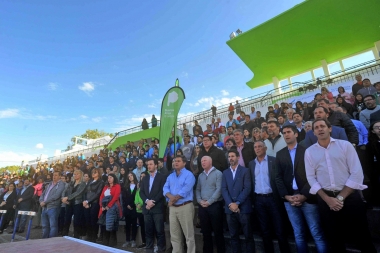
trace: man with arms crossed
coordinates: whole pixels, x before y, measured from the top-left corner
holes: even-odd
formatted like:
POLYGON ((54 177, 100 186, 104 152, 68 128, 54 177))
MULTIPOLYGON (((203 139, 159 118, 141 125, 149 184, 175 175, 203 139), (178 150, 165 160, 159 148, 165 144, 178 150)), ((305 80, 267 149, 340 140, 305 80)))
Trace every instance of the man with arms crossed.
POLYGON ((217 249, 218 253, 225 253, 225 245, 223 231, 223 204, 222 202, 223 198, 221 194, 222 178, 223 173, 212 166, 212 158, 208 156, 202 156, 201 163, 204 171, 199 175, 196 190, 196 197, 199 204, 199 211, 198 216, 200 220, 201 228, 203 235, 203 252, 214 252, 213 247, 212 232, 214 232, 217 249))
POLYGON ((283 136, 288 146, 278 151, 276 158, 276 185, 281 198, 283 197, 285 206, 288 216, 293 228, 297 250, 300 253, 308 253, 307 235, 306 232, 309 229, 314 239, 318 253, 322 253, 327 252, 327 246, 320 223, 320 219, 318 211, 316 196, 309 194, 310 186, 307 180, 304 160, 305 148, 297 143, 298 130, 296 126, 288 125, 283 127, 283 136))
POLYGON ((327 242, 331 244, 332 252, 346 252, 344 232, 349 232, 357 242, 359 247, 362 252, 377 252, 371 240, 366 214, 366 207, 359 194, 358 190, 362 190, 367 188, 363 183, 363 175, 362 168, 355 149, 352 144, 346 141, 333 139, 329 136, 332 130, 331 125, 327 120, 322 119, 318 119, 313 122, 312 127, 313 132, 318 137, 318 142, 307 149, 305 153, 305 163, 307 179, 311 187, 310 194, 317 194, 319 211, 321 216, 321 221, 326 237, 327 242))
POLYGON ((173 248, 173 253, 183 253, 182 242, 182 233, 185 235, 187 248, 187 253, 195 253, 195 243, 193 219, 194 218, 193 189, 195 182, 195 178, 192 172, 191 172, 185 168, 187 160, 185 156, 176 156, 173 163, 174 171, 169 175, 163 188, 163 195, 168 198, 169 214, 171 241, 173 248))
POLYGON ((163 196, 163 187, 166 181, 166 175, 161 173, 157 173, 158 161, 154 159, 151 158, 147 159, 147 164, 149 175, 145 176, 140 183, 140 196, 144 203, 143 208, 143 212, 145 225, 146 247, 146 253, 153 253, 154 249, 154 235, 156 235, 158 251, 156 251, 160 253, 165 252, 166 248, 166 243, 164 227, 164 211, 165 199, 163 196))
POLYGON ((242 228, 246 241, 246 252, 255 252, 255 246, 250 221, 250 217, 252 210, 252 206, 250 197, 251 183, 250 173, 248 169, 240 165, 239 164, 239 152, 235 149, 230 149, 228 153, 228 157, 230 165, 228 169, 224 170, 222 180, 222 195, 225 202, 225 211, 227 218, 227 222, 231 238, 230 241, 232 253, 242 253, 241 246, 239 240, 240 228, 242 228))

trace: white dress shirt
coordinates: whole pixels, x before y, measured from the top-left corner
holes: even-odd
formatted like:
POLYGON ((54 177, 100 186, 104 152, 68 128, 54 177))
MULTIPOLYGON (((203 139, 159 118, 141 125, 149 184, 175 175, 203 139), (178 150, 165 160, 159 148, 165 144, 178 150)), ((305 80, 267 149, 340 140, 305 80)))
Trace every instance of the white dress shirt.
POLYGON ((270 185, 270 181, 268 165, 268 157, 267 154, 261 162, 260 163, 256 157, 255 160, 255 164, 256 162, 255 169, 255 193, 260 194, 267 194, 272 193, 272 190, 270 185))
POLYGON ((354 148, 350 142, 343 140, 337 140, 330 137, 330 142, 327 148, 320 146, 318 142, 306 149, 305 156, 305 166, 307 179, 311 187, 310 192, 312 194, 316 194, 321 188, 330 191, 341 191, 345 185, 353 189, 362 190, 368 187, 362 183, 364 178, 361 165, 357 154, 354 148))
POLYGON ((230 167, 231 173, 232 171, 233 180, 234 180, 238 166, 238 164, 235 169, 232 169, 232 167, 230 167))

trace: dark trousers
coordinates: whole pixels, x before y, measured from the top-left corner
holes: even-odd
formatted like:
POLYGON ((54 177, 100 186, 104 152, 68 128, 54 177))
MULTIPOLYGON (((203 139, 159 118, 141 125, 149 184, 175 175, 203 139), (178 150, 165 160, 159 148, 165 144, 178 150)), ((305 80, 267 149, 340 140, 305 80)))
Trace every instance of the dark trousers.
POLYGON ((150 214, 150 213, 144 215, 146 243, 146 248, 148 253, 153 253, 154 243, 154 236, 156 233, 158 252, 165 252, 166 250, 166 243, 164 227, 164 214, 160 213, 156 214, 150 214))
POLYGON ((272 240, 272 229, 273 227, 278 240, 281 253, 290 253, 289 243, 287 242, 286 233, 280 210, 273 197, 273 195, 267 196, 255 195, 255 199, 254 204, 256 213, 260 226, 262 234, 265 252, 268 253, 274 253, 274 248, 272 240))
POLYGON ((99 225, 97 223, 98 219, 98 215, 99 209, 100 207, 98 203, 92 203, 89 208, 83 208, 84 212, 85 226, 87 232, 88 240, 92 242, 95 242, 97 238, 97 234, 99 229, 99 225))
POLYGON ((366 253, 375 253, 376 250, 371 240, 371 236, 368 227, 368 223, 366 213, 366 208, 358 192, 356 191, 344 199, 344 207, 339 211, 332 211, 323 199, 318 194, 318 204, 321 221, 326 237, 327 242, 330 244, 331 252, 337 253, 346 252, 345 245, 346 237, 344 236, 348 234, 352 235, 352 240, 356 240, 360 250, 366 253))
POLYGON ((74 220, 73 224, 74 230, 74 238, 79 238, 81 235, 83 224, 83 206, 81 202, 80 204, 72 205, 68 205, 66 206, 65 215, 64 225, 62 235, 64 236, 68 236, 70 224, 72 219, 72 215, 74 215, 74 220))
POLYGON ((238 213, 234 213, 230 214, 226 214, 227 218, 227 222, 231 239, 230 240, 231 252, 234 253, 241 253, 242 251, 240 242, 239 237, 240 229, 242 229, 246 240, 246 244, 247 246, 245 252, 255 252, 255 244, 250 223, 250 213, 246 214, 238 213))
POLYGON ((144 215, 141 213, 136 213, 137 218, 139 222, 139 225, 141 234, 141 238, 143 243, 146 243, 145 225, 144 219, 144 215))
POLYGON ((213 247, 212 232, 214 232, 217 249, 218 253, 225 253, 225 245, 223 231, 223 205, 221 201, 218 201, 205 208, 199 205, 198 214, 200 221, 201 228, 203 236, 203 252, 214 252, 213 247))
POLYGON ((137 224, 136 215, 135 211, 133 214, 132 212, 126 215, 125 214, 125 219, 126 237, 126 241, 135 241, 137 232, 137 224), (131 233, 131 228, 132 230, 132 234, 131 233), (132 238, 131 239, 131 234, 132 236, 132 238))
POLYGON ((65 212, 66 208, 65 207, 61 207, 60 212, 58 219, 58 232, 61 233, 62 233, 64 225, 65 216, 65 212))

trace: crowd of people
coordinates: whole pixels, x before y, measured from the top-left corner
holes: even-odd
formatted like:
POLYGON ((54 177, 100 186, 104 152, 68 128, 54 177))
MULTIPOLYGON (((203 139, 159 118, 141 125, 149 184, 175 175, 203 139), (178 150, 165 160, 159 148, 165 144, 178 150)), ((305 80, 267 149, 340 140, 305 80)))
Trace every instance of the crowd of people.
MULTIPOLYGON (((0 209, 7 209, 0 233, 14 220, 17 210, 36 210, 40 219, 36 226, 42 226, 42 238, 49 238, 61 235, 68 235, 109 246, 117 246, 116 232, 119 228, 119 220, 125 220, 124 230, 126 237, 123 246, 146 248, 147 252, 163 252, 172 246, 172 252, 195 252, 194 226, 200 226, 203 237, 203 252, 214 252, 213 234, 217 252, 226 252, 224 230, 230 234, 231 252, 241 252, 240 233, 244 233, 247 252, 255 252, 255 243, 252 230, 260 228, 265 252, 274 252, 273 235, 277 238, 281 252, 290 252, 288 240, 290 230, 295 238, 297 252, 308 252, 309 233, 315 242, 317 252, 345 252, 346 242, 353 242, 363 252, 376 252, 368 226, 366 210, 380 204, 379 162, 380 156, 380 83, 373 84, 359 75, 350 95, 341 86, 336 97, 324 86, 311 103, 283 103, 268 107, 268 111, 264 117, 252 107, 250 112, 241 111, 241 106, 230 105, 228 119, 225 123, 214 117, 204 130, 195 120, 191 130, 184 123, 182 136, 175 136, 174 131, 167 145, 164 157, 160 159, 158 152, 160 144, 158 139, 140 140, 137 145, 130 141, 112 152, 106 147, 90 157, 80 155, 51 163, 39 163, 36 168, 27 165, 16 177, 4 175, 0 198, 0 209), (164 228, 165 221, 169 224, 171 246, 166 243, 164 228), (136 245, 137 227, 141 228, 142 245, 136 245), (195 213, 194 202, 198 203, 198 213, 195 213), (165 220, 167 209, 169 213, 169 220, 165 220), (68 232, 73 222, 73 233, 68 232), (194 216, 199 223, 194 225, 194 216)), ((22 215, 16 232, 24 233, 27 217, 22 215)))

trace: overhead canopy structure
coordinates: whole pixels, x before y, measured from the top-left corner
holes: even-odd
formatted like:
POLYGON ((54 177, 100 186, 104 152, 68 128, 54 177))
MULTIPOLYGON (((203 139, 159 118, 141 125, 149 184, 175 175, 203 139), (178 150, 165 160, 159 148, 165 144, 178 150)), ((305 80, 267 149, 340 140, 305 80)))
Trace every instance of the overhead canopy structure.
POLYGON ((358 1, 350 0, 307 0, 302 3, 264 23, 228 41, 228 45, 235 52, 254 74, 253 78, 246 83, 249 87, 254 88, 271 83, 274 76, 280 80, 320 66, 322 61, 333 62, 345 57, 373 47, 375 42, 380 40, 380 17, 378 13, 380 6, 380 0, 362 0, 358 1))

